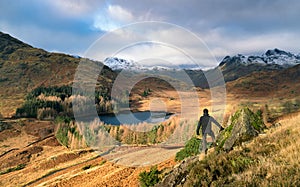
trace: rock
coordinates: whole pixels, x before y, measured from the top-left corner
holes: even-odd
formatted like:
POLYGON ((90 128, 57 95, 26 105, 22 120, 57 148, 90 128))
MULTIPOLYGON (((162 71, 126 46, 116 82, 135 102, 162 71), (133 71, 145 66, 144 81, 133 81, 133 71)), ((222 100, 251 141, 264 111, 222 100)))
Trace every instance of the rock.
POLYGON ((192 156, 194 157, 190 157, 182 161, 180 165, 172 170, 161 182, 155 185, 155 187, 161 187, 172 186, 176 186, 182 184, 186 181, 187 174, 189 173, 189 166, 194 163, 198 161, 199 157, 197 156, 192 156))
POLYGON ((243 108, 235 113, 231 118, 229 126, 223 131, 221 132, 217 138, 217 144, 218 148, 227 151, 231 150, 234 146, 239 145, 241 145, 243 142, 251 140, 252 138, 257 136, 260 132, 262 132, 265 127, 265 125, 262 120, 261 116, 258 115, 254 113, 248 108, 243 108))
POLYGON ((276 123, 275 122, 274 127, 280 127, 281 125, 281 123, 276 123))
POLYGON ((205 157, 205 153, 201 153, 200 155, 199 153, 199 161, 203 160, 205 157))

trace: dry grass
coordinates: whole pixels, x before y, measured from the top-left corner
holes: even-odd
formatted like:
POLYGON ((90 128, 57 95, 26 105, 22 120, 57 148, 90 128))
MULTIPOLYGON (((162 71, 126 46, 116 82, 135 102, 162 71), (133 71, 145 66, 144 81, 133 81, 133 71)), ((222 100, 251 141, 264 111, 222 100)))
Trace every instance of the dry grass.
POLYGON ((260 137, 255 140, 249 147, 253 148, 256 152, 260 151, 262 147, 270 147, 270 152, 263 156, 258 157, 258 162, 243 173, 237 176, 237 181, 243 181, 250 184, 258 184, 262 186, 277 185, 283 186, 290 185, 299 185, 300 175, 300 152, 299 154, 300 146, 300 115, 294 117, 290 117, 279 121, 281 125, 275 129, 271 129, 264 137, 260 137))
POLYGON ((24 102, 24 94, 15 94, 17 93, 9 94, 6 95, 4 93, 3 96, 0 92, 0 115, 1 113, 4 117, 8 117, 11 116, 15 114, 16 108, 21 107, 24 102))
POLYGON ((299 151, 300 147, 300 127, 299 123, 300 117, 300 113, 299 115, 282 119, 278 121, 281 125, 275 128, 271 128, 264 134, 262 134, 251 142, 246 143, 240 147, 237 147, 232 151, 228 153, 222 152, 217 154, 215 151, 204 160, 192 166, 186 185, 198 185, 221 186, 227 185, 234 186, 234 185, 241 186, 299 186, 300 176, 300 155, 299 151))

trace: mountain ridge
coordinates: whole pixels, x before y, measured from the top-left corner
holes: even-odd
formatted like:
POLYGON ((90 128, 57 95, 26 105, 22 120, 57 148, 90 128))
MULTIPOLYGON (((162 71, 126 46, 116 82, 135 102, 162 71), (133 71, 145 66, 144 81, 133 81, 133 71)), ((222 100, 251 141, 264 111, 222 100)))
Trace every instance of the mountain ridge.
MULTIPOLYGON (((77 67, 80 62, 81 58, 59 53, 52 53, 45 51, 42 49, 35 48, 16 39, 7 34, 0 33, 0 50, 0 86, 7 89, 0 90, 1 108, 0 113, 5 116, 11 116, 15 111, 24 101, 25 95, 38 86, 50 86, 68 85, 72 84, 77 67)), ((190 77, 194 84, 194 86, 206 89, 220 85, 220 83, 226 83, 234 81, 242 77, 248 77, 252 75, 259 79, 259 74, 253 74, 262 72, 271 73, 275 71, 281 71, 287 69, 286 74, 288 74, 290 66, 282 66, 278 64, 266 63, 265 64, 259 63, 244 64, 240 63, 240 59, 236 58, 236 60, 228 63, 223 63, 213 69, 204 71, 200 70, 184 70, 190 77), (213 75, 215 71, 222 72, 224 76, 208 85, 206 75, 213 75)), ((298 60, 300 55, 295 55, 275 48, 274 50, 269 50, 264 54, 265 58, 274 58, 275 56, 292 58, 298 60)), ((102 78, 106 76, 108 79, 104 78, 102 84, 106 85, 113 84, 113 79, 118 73, 105 66, 102 78)), ((174 69, 162 69, 173 73, 174 69)), ((295 80, 298 80, 298 74, 294 72, 295 80)), ((232 57, 225 57, 226 62, 232 57)), ((231 83, 241 85, 238 81, 231 83)), ((154 71, 163 70, 153 68, 154 71)), ((299 68, 292 68, 296 70, 299 68)))
POLYGON ((265 65, 270 64, 290 67, 291 66, 296 65, 300 63, 300 56, 298 55, 292 54, 291 52, 287 52, 283 50, 277 49, 279 48, 273 48, 275 49, 270 49, 265 52, 264 54, 260 55, 251 55, 247 56, 240 54, 235 55, 231 57, 232 56, 227 56, 220 62, 219 66, 222 67, 223 65, 227 65, 233 63, 239 63, 244 65, 255 64, 260 64, 265 65))
POLYGON ((103 63, 110 68, 115 71, 119 71, 124 70, 141 72, 146 71, 158 71, 160 70, 165 71, 172 70, 176 70, 176 68, 172 68, 165 66, 145 66, 136 62, 133 60, 129 59, 125 59, 117 57, 107 57, 104 61, 103 63))
MULTIPOLYGON (((247 55, 239 54, 232 56, 225 56, 221 61, 217 67, 221 67, 225 65, 237 64, 240 65, 245 65, 245 66, 253 64, 281 66, 279 67, 283 68, 287 68, 295 65, 300 64, 300 55, 298 55, 276 48, 272 49, 269 49, 261 55, 247 55)), ((201 70, 206 71, 199 67, 195 67, 192 65, 182 65, 174 67, 175 68, 164 66, 151 66, 149 67, 138 63, 131 59, 127 59, 116 57, 108 57, 102 62, 113 70, 118 70, 116 71, 125 70, 139 71, 156 70, 174 70, 178 69, 193 70, 201 70)))

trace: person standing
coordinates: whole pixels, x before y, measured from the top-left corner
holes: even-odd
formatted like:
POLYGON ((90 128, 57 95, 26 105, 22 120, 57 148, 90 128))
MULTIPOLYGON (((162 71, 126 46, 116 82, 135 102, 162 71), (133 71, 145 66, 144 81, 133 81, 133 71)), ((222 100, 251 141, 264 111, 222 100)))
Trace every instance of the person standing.
MULTIPOLYGON (((219 130, 221 131, 225 129, 214 119, 214 118, 209 115, 208 111, 209 110, 205 108, 203 111, 203 116, 201 116, 197 126, 196 133, 197 135, 201 134, 199 133, 201 126, 202 128, 202 153, 205 153, 206 155, 207 149, 207 139, 206 141, 207 135, 209 135, 212 137, 213 143, 215 140, 215 136, 213 131, 212 130, 212 122, 221 129, 219 130)), ((200 148, 199 146, 199 150, 200 152, 200 148)))

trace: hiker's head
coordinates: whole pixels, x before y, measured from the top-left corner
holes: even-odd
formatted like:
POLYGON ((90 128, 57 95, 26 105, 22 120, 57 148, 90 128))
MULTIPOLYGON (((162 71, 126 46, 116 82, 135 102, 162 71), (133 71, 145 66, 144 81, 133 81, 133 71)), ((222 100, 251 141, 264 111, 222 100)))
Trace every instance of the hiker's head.
POLYGON ((208 115, 208 109, 205 108, 203 111, 204 116, 205 115, 208 115))

